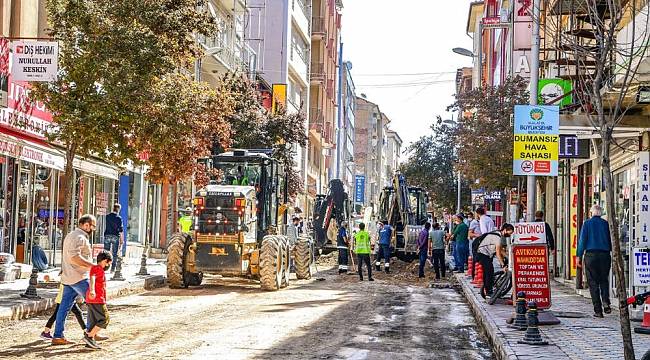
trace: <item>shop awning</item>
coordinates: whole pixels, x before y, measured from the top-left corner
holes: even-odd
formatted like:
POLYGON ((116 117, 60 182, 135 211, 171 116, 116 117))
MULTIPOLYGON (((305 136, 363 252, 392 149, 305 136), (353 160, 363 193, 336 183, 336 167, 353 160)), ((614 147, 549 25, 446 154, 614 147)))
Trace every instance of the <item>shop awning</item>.
POLYGON ((83 159, 79 157, 75 157, 73 164, 74 168, 82 171, 88 173, 115 180, 119 180, 119 168, 101 161, 92 159, 83 159))
POLYGON ((37 143, 2 133, 0 133, 0 155, 4 155, 14 157, 18 159, 30 162, 50 168, 58 170, 64 170, 65 162, 65 158, 58 150, 46 145, 37 143))

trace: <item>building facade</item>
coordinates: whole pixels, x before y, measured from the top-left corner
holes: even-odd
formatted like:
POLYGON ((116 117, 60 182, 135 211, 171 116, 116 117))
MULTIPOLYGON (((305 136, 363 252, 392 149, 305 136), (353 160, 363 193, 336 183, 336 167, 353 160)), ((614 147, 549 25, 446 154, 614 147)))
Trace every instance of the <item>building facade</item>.
POLYGON ((356 173, 354 161, 354 146, 356 97, 354 81, 350 72, 352 65, 350 62, 345 62, 341 61, 339 68, 339 102, 336 130, 335 156, 330 171, 331 177, 341 179, 348 194, 352 194, 354 187, 354 181, 356 173))
POLYGON ((329 180, 334 177, 335 164, 337 137, 336 129, 338 125, 339 61, 340 56, 339 52, 342 2, 337 0, 312 0, 311 59, 310 65, 311 73, 309 107, 310 111, 309 132, 309 148, 310 158, 307 175, 308 188, 311 193, 326 194, 329 180))
MULTIPOLYGON (((555 83, 549 92, 540 86, 540 103, 560 106, 560 149, 559 174, 555 177, 537 177, 535 200, 538 209, 544 211, 556 237, 556 252, 551 255, 551 267, 556 278, 574 285, 578 292, 584 292, 585 276, 577 266, 576 248, 582 224, 590 217, 589 210, 594 203, 605 207, 605 189, 610 186, 614 188, 615 214, 605 213, 602 217, 616 224, 624 260, 626 286, 630 295, 646 289, 635 285, 634 277, 634 249, 650 247, 647 224, 650 220, 647 170, 650 166, 650 107, 642 100, 647 70, 641 65, 638 75, 629 78, 630 92, 623 102, 626 114, 612 131, 616 144, 610 147, 613 184, 605 184, 601 163, 602 138, 589 120, 589 114, 593 112, 592 104, 580 100, 584 88, 594 85, 585 81, 595 69, 592 59, 598 56, 598 48, 588 14, 585 9, 560 0, 549 0, 542 9, 539 81, 555 83), (584 50, 578 54, 570 49, 577 44, 584 50)), ((500 84, 506 77, 518 75, 526 79, 531 75, 532 2, 487 0, 470 4, 466 31, 474 36, 474 67, 472 71, 472 86, 500 84), (485 28, 486 18, 499 19, 501 28, 485 28)), ((648 4, 643 4, 637 15, 636 30, 631 16, 624 17, 617 28, 616 41, 619 53, 636 53, 630 63, 645 64, 650 56, 647 52, 631 48, 631 38, 636 33, 647 33, 648 4)), ((519 207, 529 198, 523 190, 520 194, 515 187, 506 192, 501 205, 506 208, 508 221, 515 222, 523 219, 519 207)), ((611 100, 617 89, 623 87, 624 76, 613 69, 610 81, 604 82, 600 92, 611 100)), ((615 281, 611 274, 611 296, 615 296, 615 281)), ((466 71, 461 69, 461 80, 466 78, 466 71)))

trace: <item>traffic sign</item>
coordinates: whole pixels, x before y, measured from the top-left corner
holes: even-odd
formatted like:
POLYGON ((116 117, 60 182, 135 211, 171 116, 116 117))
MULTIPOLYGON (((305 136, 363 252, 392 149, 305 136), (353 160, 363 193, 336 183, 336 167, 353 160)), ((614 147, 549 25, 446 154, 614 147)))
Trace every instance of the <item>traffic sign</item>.
POLYGON ((523 222, 514 224, 514 232, 512 236, 514 246, 515 245, 523 245, 546 244, 546 226, 544 222, 523 222))
POLYGON ((558 170, 559 148, 559 106, 543 106, 515 105, 513 160, 513 175, 557 176, 558 170))

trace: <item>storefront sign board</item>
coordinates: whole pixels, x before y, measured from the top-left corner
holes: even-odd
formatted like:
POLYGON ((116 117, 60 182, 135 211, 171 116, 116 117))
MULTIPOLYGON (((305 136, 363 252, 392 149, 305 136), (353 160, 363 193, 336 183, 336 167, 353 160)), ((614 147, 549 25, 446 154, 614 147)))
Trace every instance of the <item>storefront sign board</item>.
POLYGON ((551 291, 549 274, 548 269, 548 255, 546 243, 539 245, 513 245, 512 251, 513 257, 513 274, 514 292, 525 291, 527 301, 535 301, 539 309, 547 309, 551 307, 551 291))
POLYGON ((543 106, 515 105, 513 160, 513 175, 557 176, 558 172, 559 148, 559 106, 543 106))
POLYGON ((573 171, 571 172, 570 187, 570 201, 569 218, 570 252, 570 273, 571 277, 575 277, 577 273, 577 254, 578 232, 578 177, 577 172, 573 171))
POLYGON ((634 286, 650 286, 650 248, 645 247, 641 248, 636 247, 633 249, 634 263, 634 286))
POLYGON ((650 246, 650 152, 646 151, 642 151, 637 154, 636 165, 638 173, 637 178, 638 183, 637 187, 638 191, 637 198, 637 208, 638 220, 636 228, 636 237, 635 241, 638 246, 650 246))
POLYGON ((56 81, 58 69, 58 42, 46 41, 14 41, 12 44, 12 60, 11 73, 13 78, 17 81, 50 82, 56 81))
POLYGON ((512 236, 513 239, 512 242, 515 245, 527 245, 546 244, 545 222, 521 222, 513 224, 515 230, 512 236))

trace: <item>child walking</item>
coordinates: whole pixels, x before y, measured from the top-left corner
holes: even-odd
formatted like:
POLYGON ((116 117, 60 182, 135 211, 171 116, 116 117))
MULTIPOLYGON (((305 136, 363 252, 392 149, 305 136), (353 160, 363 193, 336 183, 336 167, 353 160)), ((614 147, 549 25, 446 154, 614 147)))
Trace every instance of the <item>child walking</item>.
MULTIPOLYGON (((46 340, 52 340, 51 329, 56 319, 57 313, 59 309, 63 293, 63 285, 64 284, 60 283, 57 296, 55 299, 56 306, 53 313, 47 322, 43 331, 40 336, 46 340)), ((86 326, 81 310, 75 301, 71 309, 71 310, 85 334, 86 326)))
POLYGON ((107 339, 98 335, 100 329, 105 329, 109 323, 109 316, 106 304, 106 284, 105 271, 110 269, 112 260, 112 256, 108 251, 104 250, 97 255, 97 264, 91 267, 89 277, 89 288, 86 297, 86 301, 88 308, 88 321, 87 325, 88 333, 85 334, 83 339, 88 348, 99 349, 102 348, 97 344, 96 340, 101 339, 107 339))

